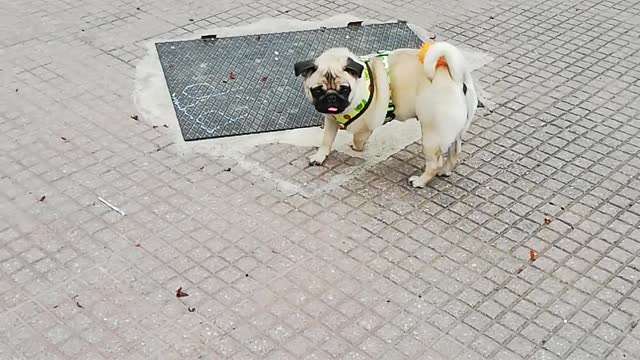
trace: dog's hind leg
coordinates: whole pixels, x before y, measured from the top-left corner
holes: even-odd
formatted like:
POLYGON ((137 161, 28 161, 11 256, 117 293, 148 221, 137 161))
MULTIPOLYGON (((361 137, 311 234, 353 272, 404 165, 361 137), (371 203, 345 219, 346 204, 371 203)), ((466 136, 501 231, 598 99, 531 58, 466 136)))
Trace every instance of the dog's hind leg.
POLYGON ((453 170, 459 159, 461 151, 461 140, 459 136, 452 145, 449 147, 448 152, 447 158, 442 167, 438 172, 438 176, 448 177, 452 174, 453 170))
POLYGON ((423 131, 423 150, 425 158, 425 169, 422 175, 418 176, 413 176, 409 178, 409 184, 415 188, 422 188, 435 176, 443 165, 443 157, 438 138, 433 136, 425 136, 423 131))

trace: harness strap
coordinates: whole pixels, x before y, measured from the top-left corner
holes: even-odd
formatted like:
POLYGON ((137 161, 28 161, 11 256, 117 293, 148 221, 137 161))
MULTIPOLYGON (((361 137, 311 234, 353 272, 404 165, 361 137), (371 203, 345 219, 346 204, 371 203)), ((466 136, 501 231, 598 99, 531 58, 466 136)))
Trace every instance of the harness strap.
MULTIPOLYGON (((347 115, 342 115, 347 121, 340 124, 343 128, 345 128, 359 118, 368 108, 372 100, 374 95, 375 87, 374 82, 372 77, 370 77, 369 92, 369 96, 366 102, 361 108, 356 115, 347 119, 347 115)), ((366 61, 365 64, 368 73, 371 74, 371 69, 368 61, 366 61)))

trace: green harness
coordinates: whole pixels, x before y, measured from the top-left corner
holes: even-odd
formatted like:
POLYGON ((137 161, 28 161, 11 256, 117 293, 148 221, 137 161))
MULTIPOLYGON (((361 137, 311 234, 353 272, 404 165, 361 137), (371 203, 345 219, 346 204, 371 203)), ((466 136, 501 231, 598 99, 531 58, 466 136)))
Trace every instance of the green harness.
MULTIPOLYGON (((373 98, 375 89, 374 82, 371 75, 371 70, 369 63, 372 57, 378 57, 383 63, 385 67, 387 75, 388 83, 391 84, 391 79, 389 61, 388 57, 390 53, 389 51, 380 51, 375 54, 360 57, 360 60, 365 63, 365 67, 363 73, 364 78, 369 81, 369 85, 367 88, 367 92, 357 105, 350 111, 335 115, 335 119, 340 125, 342 129, 346 129, 348 125, 349 125, 360 117, 367 109, 373 98)), ((387 123, 395 118, 395 107, 390 96, 386 117, 384 123, 387 123)))

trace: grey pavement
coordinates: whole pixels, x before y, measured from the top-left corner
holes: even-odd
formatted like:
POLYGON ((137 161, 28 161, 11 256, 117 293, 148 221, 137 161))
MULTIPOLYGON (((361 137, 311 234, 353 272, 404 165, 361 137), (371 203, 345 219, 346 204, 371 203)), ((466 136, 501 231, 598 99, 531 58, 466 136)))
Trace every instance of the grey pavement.
POLYGON ((295 2, 278 0, 108 1, 2 0, 0 10, 0 359, 640 359, 640 178, 640 26, 639 0, 453 1, 312 0, 295 2), (414 144, 332 190, 308 196, 280 192, 274 179, 281 178, 310 187, 347 171, 355 160, 339 154, 324 168, 305 168, 304 156, 313 149, 280 144, 256 147, 250 157, 267 165, 275 176, 259 176, 234 160, 211 153, 181 153, 171 139, 176 123, 154 128, 144 119, 132 120, 135 70, 149 39, 183 37, 206 28, 247 24, 262 18, 322 19, 341 13, 385 21, 404 18, 455 43, 477 48, 496 58, 476 74, 496 105, 494 111, 480 110, 463 146, 464 159, 450 179, 436 179, 424 190, 412 190, 405 181, 423 165, 419 144, 414 144), (127 212, 124 217, 106 206, 98 196, 127 212), (176 298, 179 287, 190 296, 176 298), (530 262, 531 248, 538 256, 530 262))

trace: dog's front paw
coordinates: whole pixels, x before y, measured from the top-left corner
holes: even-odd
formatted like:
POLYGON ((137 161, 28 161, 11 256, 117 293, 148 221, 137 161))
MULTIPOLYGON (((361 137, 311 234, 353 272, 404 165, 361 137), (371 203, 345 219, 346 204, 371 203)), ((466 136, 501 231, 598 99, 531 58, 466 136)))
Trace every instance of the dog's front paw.
POLYGON ((320 166, 323 164, 327 157, 328 156, 320 153, 316 153, 316 154, 310 157, 309 158, 309 165, 314 166, 320 166))
POLYGON ((426 186, 427 181, 424 181, 421 176, 411 176, 408 180, 409 183, 412 187, 417 188, 422 188, 426 186))

